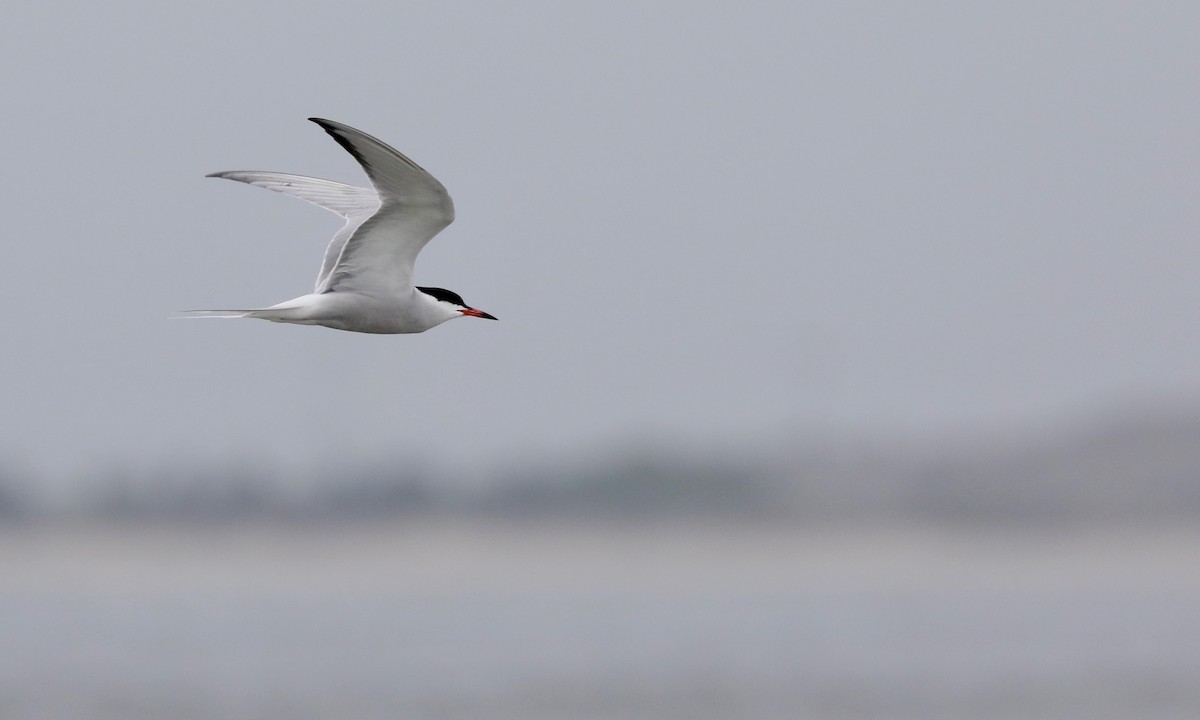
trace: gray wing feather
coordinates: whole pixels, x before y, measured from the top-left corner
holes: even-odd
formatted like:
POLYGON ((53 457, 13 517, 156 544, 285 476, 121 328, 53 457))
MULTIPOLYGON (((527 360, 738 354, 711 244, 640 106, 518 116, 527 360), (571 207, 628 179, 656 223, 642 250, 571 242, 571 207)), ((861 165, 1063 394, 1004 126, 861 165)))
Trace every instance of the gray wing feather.
POLYGON ((283 173, 259 171, 227 171, 210 174, 206 176, 233 180, 264 188, 302 199, 345 218, 362 213, 371 214, 378 210, 379 200, 377 193, 373 190, 322 179, 283 173))

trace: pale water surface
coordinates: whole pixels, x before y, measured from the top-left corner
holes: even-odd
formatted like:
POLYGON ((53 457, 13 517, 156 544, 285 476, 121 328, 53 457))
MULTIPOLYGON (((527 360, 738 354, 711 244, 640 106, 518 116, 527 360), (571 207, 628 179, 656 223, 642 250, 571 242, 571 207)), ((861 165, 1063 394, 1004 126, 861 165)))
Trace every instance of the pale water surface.
POLYGON ((1005 530, 847 528, 816 530, 699 521, 633 525, 424 520, 397 524, 320 527, 26 527, 0 531, 0 718, 16 720, 250 718, 581 718, 921 718, 1195 718, 1200 708, 1200 530, 1185 528, 1005 530))

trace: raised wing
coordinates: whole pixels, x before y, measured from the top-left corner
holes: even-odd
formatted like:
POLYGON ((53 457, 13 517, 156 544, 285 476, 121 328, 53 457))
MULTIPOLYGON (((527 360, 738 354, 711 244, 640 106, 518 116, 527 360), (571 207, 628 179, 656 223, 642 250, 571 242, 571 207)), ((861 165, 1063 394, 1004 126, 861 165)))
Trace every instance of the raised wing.
POLYGON ((206 176, 233 180, 261 187, 298 198, 330 211, 344 218, 364 214, 368 216, 376 211, 380 204, 378 196, 373 190, 322 179, 283 173, 259 171, 224 171, 210 174, 206 176))
POLYGON ((317 293, 335 290, 401 292, 412 287, 412 272, 416 257, 424 246, 454 219, 453 203, 444 186, 431 175, 402 154, 381 141, 346 125, 318 118, 309 118, 327 132, 360 163, 378 194, 379 205, 375 213, 351 230, 349 223, 338 236, 350 229, 336 262, 317 288, 317 293))
POLYGON ((346 223, 335 235, 327 247, 316 283, 316 292, 320 292, 342 252, 344 245, 358 227, 380 208, 379 195, 373 190, 322 179, 291 174, 262 171, 226 171, 210 174, 206 176, 233 180, 268 189, 298 198, 330 211, 346 219, 346 223))

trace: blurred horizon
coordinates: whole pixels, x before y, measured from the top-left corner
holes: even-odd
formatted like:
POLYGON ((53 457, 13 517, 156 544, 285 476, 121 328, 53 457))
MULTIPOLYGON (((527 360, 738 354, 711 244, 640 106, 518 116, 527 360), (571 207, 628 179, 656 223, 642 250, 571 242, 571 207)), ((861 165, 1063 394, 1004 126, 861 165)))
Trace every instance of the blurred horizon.
POLYGON ((980 521, 1071 522, 1200 518, 1200 407, 1131 408, 1003 436, 965 433, 935 437, 900 437, 894 434, 840 435, 814 428, 787 441, 690 443, 643 440, 557 456, 533 457, 465 477, 428 459, 414 464, 404 457, 344 460, 296 474, 254 458, 191 459, 152 468, 130 469, 116 465, 57 484, 53 493, 40 486, 37 477, 0 467, 0 521, 69 518, 224 520, 242 518, 373 520, 391 517, 453 515, 642 518, 726 515, 775 520, 897 522, 980 521))

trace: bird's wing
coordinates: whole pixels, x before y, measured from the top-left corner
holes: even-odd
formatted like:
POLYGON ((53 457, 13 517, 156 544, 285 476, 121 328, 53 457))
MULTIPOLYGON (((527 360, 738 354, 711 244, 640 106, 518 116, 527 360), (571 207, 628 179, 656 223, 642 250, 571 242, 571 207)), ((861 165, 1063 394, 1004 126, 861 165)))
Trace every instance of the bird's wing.
POLYGON ((380 198, 374 190, 311 177, 283 173, 260 171, 227 171, 210 174, 206 176, 233 180, 257 186, 299 198, 343 217, 347 222, 335 235, 327 247, 316 283, 318 293, 337 261, 346 242, 364 221, 371 217, 380 208, 380 198))
POLYGON ((206 176, 233 180, 261 187, 298 198, 330 211, 344 218, 363 214, 372 215, 379 206, 379 198, 373 190, 321 179, 284 173, 259 171, 226 171, 210 174, 206 176))
MULTIPOLYGON (((412 287, 412 270, 416 257, 424 246, 454 219, 453 202, 443 185, 427 172, 402 154, 379 140, 346 125, 311 117, 360 163, 378 194, 379 208, 351 230, 349 222, 338 235, 345 235, 339 255, 317 289, 317 293, 335 290, 356 290, 400 292, 412 287)), ((335 236, 330 251, 339 240, 335 236)))

